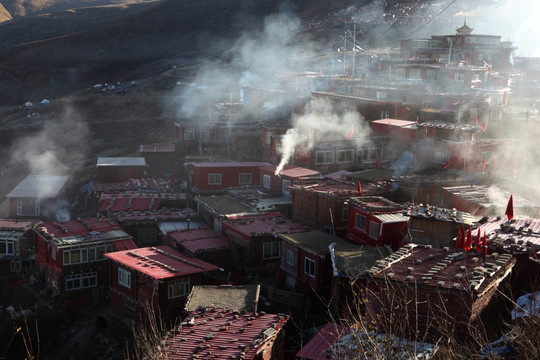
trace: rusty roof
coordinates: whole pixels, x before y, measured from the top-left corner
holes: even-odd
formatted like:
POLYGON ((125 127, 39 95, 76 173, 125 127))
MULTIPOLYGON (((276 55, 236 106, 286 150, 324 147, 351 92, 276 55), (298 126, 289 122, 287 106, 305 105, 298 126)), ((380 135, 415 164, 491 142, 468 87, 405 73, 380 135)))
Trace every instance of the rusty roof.
POLYGON ((519 208, 538 208, 540 205, 516 195, 515 195, 494 185, 473 185, 471 186, 465 186, 443 187, 444 190, 452 194, 452 195, 471 202, 479 204, 486 208, 494 207, 495 208, 501 208, 505 209, 511 195, 513 195, 513 203, 514 209, 519 208))
POLYGON ((170 180, 161 178, 132 178, 125 181, 117 183, 97 183, 92 185, 93 190, 98 193, 105 192, 132 191, 136 190, 141 192, 148 191, 154 191, 158 190, 167 191, 172 191, 173 189, 170 180))
POLYGON ((421 245, 409 244, 381 260, 377 261, 375 265, 365 272, 368 278, 380 281, 387 281, 411 284, 416 284, 420 287, 426 287, 446 289, 461 291, 470 291, 475 294, 481 294, 493 284, 497 284, 510 273, 515 263, 515 259, 509 254, 496 254, 486 255, 486 262, 482 263, 482 256, 476 253, 446 248, 433 248, 429 245, 421 245))
POLYGON ((191 312, 197 310, 200 306, 207 307, 229 309, 239 311, 248 311, 252 312, 256 310, 256 305, 259 300, 260 285, 254 284, 252 285, 198 285, 193 287, 186 301, 184 309, 191 312))
POLYGON ((330 248, 334 273, 335 276, 355 278, 363 273, 374 265, 376 261, 380 260, 391 254, 390 251, 385 247, 380 247, 363 245, 351 243, 340 243, 330 248))
POLYGON ((270 212, 270 213, 251 215, 247 215, 227 216, 227 219, 223 223, 223 227, 229 230, 237 232, 247 238, 254 236, 264 236, 285 233, 305 232, 313 230, 306 227, 287 218, 278 212, 270 212))
POLYGON ((198 217, 198 215, 196 211, 190 208, 186 208, 182 209, 161 209, 149 211, 120 212, 115 215, 116 219, 120 222, 124 222, 128 221, 135 222, 142 221, 140 222, 148 221, 152 222, 169 221, 191 219, 198 217))
POLYGON ((489 248, 504 249, 512 253, 528 253, 540 251, 540 219, 518 216, 510 221, 505 217, 489 217, 486 222, 480 224, 479 228, 482 234, 487 233, 486 239, 489 248))
POLYGON ((152 247, 140 248, 103 254, 108 258, 136 271, 140 272, 155 279, 163 279, 189 275, 204 272, 218 270, 218 267, 202 260, 184 255, 173 249, 167 246, 152 247))
POLYGON ((393 213, 402 212, 402 205, 392 202, 392 201, 380 196, 360 196, 358 197, 354 197, 349 200, 350 204, 357 207, 375 214, 389 213, 393 213))
POLYGON ((234 311, 226 309, 207 307, 193 311, 177 328, 173 337, 168 340, 167 359, 180 360, 212 357, 222 359, 236 359, 253 360, 257 354, 264 352, 269 353, 278 333, 288 320, 289 316, 281 314, 267 314, 263 312, 254 313, 234 311))
POLYGON ((186 230, 174 231, 166 234, 171 238, 179 245, 192 253, 195 253, 203 251, 216 250, 221 250, 230 248, 229 238, 218 232, 210 229, 195 229, 193 230, 186 230))
POLYGON ((351 330, 347 326, 331 323, 327 323, 313 338, 308 341, 296 355, 297 358, 316 360, 328 360, 327 351, 344 335, 351 330))
MULTIPOLYGON (((295 166, 286 164, 283 168, 279 174, 279 176, 291 177, 292 178, 314 177, 318 176, 322 178, 321 172, 305 168, 295 166)), ((277 165, 271 165, 267 166, 260 166, 260 170, 264 172, 271 172, 273 175, 277 168, 277 165)))

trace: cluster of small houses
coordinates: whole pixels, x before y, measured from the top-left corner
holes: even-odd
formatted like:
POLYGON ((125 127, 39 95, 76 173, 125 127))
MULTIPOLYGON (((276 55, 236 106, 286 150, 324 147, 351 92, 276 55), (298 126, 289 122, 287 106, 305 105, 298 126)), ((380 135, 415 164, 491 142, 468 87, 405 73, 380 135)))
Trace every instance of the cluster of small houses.
MULTIPOLYGON (((411 118, 415 104, 382 99, 381 88, 374 98, 369 95, 375 87, 359 81, 325 79, 328 88, 347 82, 348 94, 312 91, 310 100, 320 98, 356 106, 373 128, 369 143, 349 133, 340 138, 328 138, 321 134, 306 135, 310 146, 300 142, 288 165, 278 169, 280 141, 291 125, 250 116, 273 95, 264 90, 243 89, 244 104, 217 104, 206 122, 176 123, 176 138, 170 142, 140 145, 137 157, 98 157, 98 175, 92 187, 88 210, 97 216, 59 221, 69 177, 56 175, 30 175, 10 192, 1 208, 6 220, 0 220, 0 257, 2 269, 26 276, 53 295, 70 311, 106 303, 119 316, 143 327, 153 313, 170 320, 181 318, 166 340, 170 359, 222 358, 263 359, 294 357, 305 359, 341 358, 362 340, 373 342, 374 337, 397 336, 405 341, 380 341, 421 349, 428 359, 438 348, 428 343, 445 334, 466 340, 471 324, 482 324, 487 329, 500 329, 499 319, 510 315, 507 299, 529 293, 538 287, 540 232, 539 205, 497 187, 479 183, 477 175, 489 173, 487 166, 507 151, 502 140, 485 138, 488 120, 501 119, 509 91, 461 93, 438 98, 439 110, 423 107, 422 116, 438 120, 420 122, 411 118), (262 305, 319 311, 322 303, 338 321, 326 324, 302 349, 286 346, 285 330, 291 314, 270 314, 258 309, 262 305), (360 313, 371 333, 352 330, 349 321, 360 313), (405 168, 390 168, 406 149, 415 156, 405 168), (435 168, 433 175, 414 175, 419 168, 435 168), (415 344, 417 334, 427 334, 424 344, 415 344), (390 111, 396 119, 378 117, 390 111), (459 105, 467 103, 467 112, 460 112, 459 105), (442 334, 441 323, 452 325, 442 334)), ((418 62, 401 64, 403 72, 428 67, 426 82, 441 80, 441 67, 418 62)), ((456 67, 455 71, 488 73, 472 65, 472 55, 469 64, 456 67)), ((414 81, 415 92, 405 88, 400 94, 420 94, 419 82, 414 81)), ((464 25, 456 38, 467 38, 471 29, 464 25)), ((295 114, 303 112, 305 98, 300 98, 295 114)), ((387 87, 384 97, 399 89, 387 87)), ((321 75, 314 80, 321 85, 321 75)))

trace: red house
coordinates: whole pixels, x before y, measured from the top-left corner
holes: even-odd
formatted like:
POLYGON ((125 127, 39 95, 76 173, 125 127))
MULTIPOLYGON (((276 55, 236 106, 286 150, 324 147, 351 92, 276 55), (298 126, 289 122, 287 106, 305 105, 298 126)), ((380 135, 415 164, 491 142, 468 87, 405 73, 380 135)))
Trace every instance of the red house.
POLYGON ((145 320, 147 316, 158 311, 167 319, 172 320, 179 316, 192 286, 201 284, 204 280, 202 274, 220 269, 218 267, 196 258, 186 256, 166 246, 150 247, 107 253, 106 257, 112 260, 111 273, 111 308, 117 313, 132 319, 137 322, 145 320))
POLYGON ((508 284, 515 261, 510 254, 496 255, 486 255, 484 260, 475 252, 468 253, 445 248, 437 249, 427 245, 416 245, 409 244, 379 262, 367 271, 367 324, 373 325, 376 331, 384 333, 392 329, 392 335, 414 340, 419 339, 430 341, 454 334, 460 340, 464 340, 474 334, 474 326, 478 325, 489 331, 500 329, 502 318, 501 313, 507 311, 501 300, 508 295, 503 292, 508 284))
POLYGON ((278 234, 281 241, 280 280, 284 282, 285 287, 290 290, 302 293, 314 292, 317 299, 329 297, 332 281, 333 271, 329 245, 333 244, 344 245, 348 243, 344 240, 323 232, 317 231, 308 231, 310 232, 283 234, 278 234))
POLYGON ((158 176, 165 173, 174 173, 180 167, 180 161, 176 159, 175 145, 175 141, 167 141, 169 142, 146 144, 139 145, 138 153, 144 158, 147 165, 148 165, 150 174, 154 176, 158 176))
POLYGON ((33 226, 39 225, 37 221, 20 221, 4 219, 0 219, 0 268, 5 274, 9 271, 14 272, 23 272, 28 275, 35 260, 35 233, 32 229, 33 226))
POLYGON ((230 187, 256 185, 260 185, 260 172, 259 167, 267 165, 269 163, 261 162, 206 162, 202 163, 190 163, 189 170, 191 174, 191 186, 198 191, 211 190, 219 190, 230 187))
POLYGON ((36 234, 36 261, 44 275, 46 287, 65 298, 87 297, 78 304, 82 306, 87 305, 91 302, 95 304, 100 302, 109 283, 109 272, 103 254, 111 251, 137 248, 130 236, 121 229, 118 224, 108 219, 98 218, 88 218, 90 219, 73 220, 62 223, 45 223, 35 228, 36 234))
POLYGON ((262 180, 260 184, 265 188, 276 192, 280 192, 285 195, 289 195, 289 188, 291 185, 315 183, 321 181, 322 175, 320 172, 300 167, 289 165, 285 165, 279 174, 275 174, 278 165, 261 166, 260 168, 262 180))
POLYGON ((99 183, 109 183, 126 181, 131 178, 142 178, 146 167, 146 160, 142 157, 98 157, 97 164, 99 175, 99 183))
POLYGON ((408 229, 408 217, 402 214, 402 205, 393 202, 385 198, 374 196, 355 197, 349 200, 349 220, 346 238, 357 243, 376 246, 390 245, 395 251, 401 246, 408 229))
POLYGON ((416 122, 412 121, 387 118, 386 119, 372 120, 371 124, 374 134, 385 135, 390 137, 396 142, 404 146, 411 146, 415 144, 417 139, 416 122))
POLYGON ((244 274, 249 275, 253 275, 257 273, 270 274, 274 274, 278 267, 277 264, 281 257, 281 241, 277 234, 286 233, 292 233, 305 232, 311 230, 285 217, 280 212, 271 212, 262 214, 229 216, 223 221, 222 226, 230 240, 233 253, 237 264, 244 274))
POLYGON ((284 326, 290 317, 286 315, 277 315, 260 312, 249 312, 210 307, 204 307, 190 313, 178 327, 178 331, 167 341, 167 349, 166 358, 172 360, 179 360, 204 358, 259 360, 284 359, 284 326))

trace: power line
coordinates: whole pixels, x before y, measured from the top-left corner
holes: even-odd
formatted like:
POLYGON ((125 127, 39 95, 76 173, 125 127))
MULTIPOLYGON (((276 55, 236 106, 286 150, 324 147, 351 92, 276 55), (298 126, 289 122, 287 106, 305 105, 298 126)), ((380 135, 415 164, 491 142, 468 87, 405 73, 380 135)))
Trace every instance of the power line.
POLYGON ((458 0, 453 0, 452 2, 443 9, 435 16, 432 18, 427 22, 411 33, 405 36, 405 38, 409 38, 417 32, 421 30, 430 23, 437 18, 445 11, 457 1, 458 0))

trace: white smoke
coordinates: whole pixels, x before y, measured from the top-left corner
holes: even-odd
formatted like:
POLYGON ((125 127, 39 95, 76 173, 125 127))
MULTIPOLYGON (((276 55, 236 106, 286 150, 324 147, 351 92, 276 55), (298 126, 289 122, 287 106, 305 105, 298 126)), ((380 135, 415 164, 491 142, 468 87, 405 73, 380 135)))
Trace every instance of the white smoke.
POLYGON ((289 163, 299 145, 306 144, 308 149, 312 149, 319 141, 331 140, 334 144, 345 140, 354 142, 357 147, 361 146, 370 142, 368 136, 371 132, 371 128, 360 113, 352 109, 346 110, 339 108, 334 108, 332 104, 328 101, 323 99, 313 99, 311 103, 311 112, 305 116, 298 117, 294 123, 293 128, 289 129, 281 139, 281 143, 278 150, 281 154, 281 159, 279 164, 275 171, 275 175, 279 175, 285 165, 289 163))

